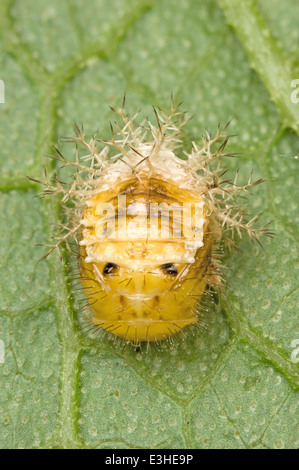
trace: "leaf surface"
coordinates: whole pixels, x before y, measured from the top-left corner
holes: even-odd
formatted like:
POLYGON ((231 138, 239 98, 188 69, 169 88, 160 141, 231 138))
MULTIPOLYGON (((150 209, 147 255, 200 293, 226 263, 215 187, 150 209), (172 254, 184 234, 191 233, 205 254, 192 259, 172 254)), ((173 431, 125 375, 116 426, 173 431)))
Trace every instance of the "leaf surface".
POLYGON ((131 0, 69 1, 2 0, 0 10, 0 78, 5 83, 5 103, 0 104, 1 181, 0 270, 1 282, 0 317, 0 347, 4 348, 4 363, 0 363, 0 448, 60 447, 71 448, 297 448, 299 444, 298 406, 298 363, 292 362, 293 341, 299 338, 298 321, 299 302, 298 215, 299 188, 298 165, 299 104, 291 102, 291 81, 299 78, 298 33, 299 8, 296 0, 279 1, 195 0, 131 0), (45 164, 50 172, 53 164, 45 157, 62 136, 71 136, 74 121, 83 124, 89 136, 98 129, 100 138, 109 138, 109 120, 114 120, 109 106, 119 107, 125 91, 127 95, 128 111, 134 113, 139 109, 152 118, 151 104, 168 110, 171 93, 194 118, 187 125, 186 146, 192 139, 198 141, 206 127, 213 135, 219 122, 224 125, 231 117, 230 133, 238 135, 231 140, 230 149, 241 153, 241 158, 226 161, 232 172, 239 167, 240 179, 246 181, 252 169, 256 178, 265 178, 269 181, 257 188, 247 202, 253 214, 263 212, 263 221, 271 221, 277 238, 264 240, 263 249, 245 239, 239 243, 239 250, 225 256, 227 295, 210 305, 205 315, 209 331, 187 332, 172 345, 165 344, 136 352, 130 346, 119 347, 107 338, 92 337, 82 330, 77 296, 72 293, 69 282, 76 275, 72 266, 61 262, 56 252, 41 264, 36 264, 44 249, 34 244, 49 243, 55 227, 61 220, 58 201, 33 198, 40 189, 23 176, 42 177, 45 164))

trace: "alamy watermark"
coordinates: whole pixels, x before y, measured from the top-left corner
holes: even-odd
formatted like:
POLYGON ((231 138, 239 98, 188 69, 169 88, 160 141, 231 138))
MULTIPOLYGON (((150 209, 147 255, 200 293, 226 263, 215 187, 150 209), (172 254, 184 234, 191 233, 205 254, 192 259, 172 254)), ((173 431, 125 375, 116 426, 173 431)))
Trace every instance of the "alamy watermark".
POLYGON ((1 104, 5 103, 5 86, 4 81, 0 79, 0 102, 1 104))
POLYGON ((5 362, 5 348, 4 341, 2 340, 0 340, 0 364, 4 364, 5 362))
POLYGON ((296 364, 297 363, 299 363, 299 337, 298 339, 294 339, 291 343, 291 347, 294 348, 291 354, 291 361, 296 364))
POLYGON ((291 83, 291 87, 296 89, 291 93, 291 102, 295 104, 299 103, 299 79, 293 79, 291 83))
MULTIPOLYGON (((160 203, 153 202, 148 204, 141 202, 127 202, 126 194, 118 196, 116 204, 110 203, 98 203, 95 208, 96 223, 95 226, 95 234, 97 238, 120 239, 124 240, 140 238, 142 239, 159 240, 177 239, 184 238, 184 240, 197 241, 202 241, 203 235, 203 226, 205 221, 204 212, 204 202, 199 202, 169 203, 164 202, 160 203)), ((90 221, 87 216, 87 220, 81 221, 88 226, 90 221)))

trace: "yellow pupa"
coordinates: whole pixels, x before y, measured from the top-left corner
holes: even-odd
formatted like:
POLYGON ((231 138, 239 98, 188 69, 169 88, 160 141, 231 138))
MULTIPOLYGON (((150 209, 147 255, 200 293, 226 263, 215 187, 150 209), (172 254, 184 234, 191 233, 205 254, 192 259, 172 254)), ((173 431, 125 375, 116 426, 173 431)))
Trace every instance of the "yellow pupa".
MULTIPOLYGON (((205 205, 201 195, 185 188, 179 188, 170 181, 159 180, 146 167, 139 172, 139 178, 131 178, 124 183, 120 182, 100 192, 89 200, 82 221, 84 227, 80 243, 81 249, 80 268, 82 276, 82 283, 86 291, 93 310, 93 322, 118 336, 135 342, 161 340, 178 332, 188 325, 196 323, 198 319, 196 312, 198 301, 205 290, 210 271, 212 242, 209 233, 208 209, 205 205), (194 225, 188 224, 189 220, 184 220, 182 208, 185 208, 185 219, 194 217, 194 225), (198 237, 194 237, 192 231, 198 228, 198 237)), ((170 152, 169 158, 175 158, 170 152)))
POLYGON ((228 139, 219 127, 213 139, 208 133, 203 137, 201 145, 193 143, 191 152, 182 159, 177 156, 180 140, 181 129, 184 124, 184 115, 172 102, 169 115, 155 109, 156 125, 149 122, 141 125, 136 124, 137 114, 131 118, 124 113, 124 102, 121 110, 114 110, 123 124, 115 123, 110 141, 99 141, 95 135, 87 143, 83 131, 76 127, 76 137, 68 139, 85 148, 88 153, 79 158, 77 150, 75 163, 68 160, 59 152, 63 166, 72 166, 77 170, 72 184, 66 186, 56 178, 54 185, 47 182, 43 194, 62 193, 64 203, 70 199, 74 202, 69 217, 69 223, 58 242, 52 246, 48 253, 71 238, 78 238, 80 247, 79 266, 82 284, 92 313, 90 321, 109 332, 132 343, 159 341, 167 338, 198 322, 200 301, 209 286, 221 284, 220 265, 215 254, 222 236, 232 244, 235 232, 241 236, 241 230, 245 230, 251 238, 257 239, 259 234, 271 235, 265 228, 254 228, 257 216, 247 222, 246 214, 235 201, 237 195, 262 181, 249 182, 244 187, 222 179, 224 172, 218 161, 221 157, 234 155, 224 152, 228 139))

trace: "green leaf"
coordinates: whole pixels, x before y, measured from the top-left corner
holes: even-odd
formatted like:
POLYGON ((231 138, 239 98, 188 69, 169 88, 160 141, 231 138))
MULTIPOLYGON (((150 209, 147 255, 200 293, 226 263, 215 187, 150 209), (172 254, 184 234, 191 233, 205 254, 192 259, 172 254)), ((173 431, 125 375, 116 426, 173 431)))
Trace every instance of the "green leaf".
MULTIPOLYGON (((299 104, 291 101, 291 81, 299 78, 298 33, 299 10, 297 1, 261 0, 200 0, 131 0, 69 1, 2 0, 0 10, 0 78, 5 84, 5 103, 0 104, 1 191, 0 300, 0 360, 5 353, 0 366, 0 448, 85 448, 298 448, 298 363, 294 362, 294 340, 299 339, 298 238, 298 164, 299 104), (271 221, 277 238, 264 240, 264 250, 245 239, 240 242, 238 251, 225 256, 227 291, 205 314, 209 331, 187 332, 171 345, 166 343, 139 351, 115 344, 109 337, 96 337, 84 331, 79 303, 70 286, 76 270, 53 253, 45 262, 36 264, 44 249, 35 244, 48 243, 61 216, 57 200, 36 199, 39 186, 26 180, 25 176, 42 177, 44 165, 51 171, 52 163, 45 156, 63 135, 72 135, 73 122, 83 123, 89 135, 98 129, 101 137, 109 137, 109 120, 114 119, 108 106, 119 106, 125 91, 129 110, 133 114, 140 108, 150 116, 152 104, 168 109, 171 92, 194 117, 187 125, 186 145, 199 139, 205 129, 215 132, 218 122, 225 124, 233 116, 230 132, 238 135, 231 142, 231 150, 241 152, 241 158, 226 162, 231 170, 239 169, 244 182, 252 169, 255 177, 269 179, 247 199, 252 213, 263 212, 263 221, 271 221)), ((70 147, 63 148, 70 155, 70 147)))

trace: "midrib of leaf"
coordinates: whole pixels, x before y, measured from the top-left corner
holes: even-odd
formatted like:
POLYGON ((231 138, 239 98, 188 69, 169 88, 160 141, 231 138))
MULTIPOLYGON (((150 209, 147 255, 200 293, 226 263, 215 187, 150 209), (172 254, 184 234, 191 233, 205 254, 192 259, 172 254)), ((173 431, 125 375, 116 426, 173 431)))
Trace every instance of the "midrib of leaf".
POLYGON ((246 52, 252 67, 256 72, 264 84, 271 98, 280 111, 284 125, 294 130, 299 136, 299 106, 291 102, 291 82, 296 76, 290 65, 277 45, 271 33, 252 0, 218 0, 219 4, 223 11, 229 25, 233 27, 242 45, 246 52))

